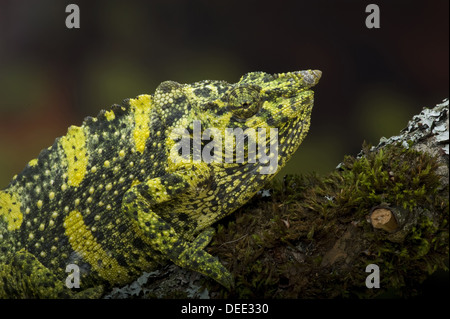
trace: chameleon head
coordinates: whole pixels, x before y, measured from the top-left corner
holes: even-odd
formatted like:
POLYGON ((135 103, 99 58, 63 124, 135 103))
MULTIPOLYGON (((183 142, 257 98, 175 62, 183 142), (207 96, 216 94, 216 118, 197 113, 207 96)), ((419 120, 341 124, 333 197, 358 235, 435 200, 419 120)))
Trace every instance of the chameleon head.
MULTIPOLYGON (((163 122, 169 122, 167 126, 187 131, 194 142, 190 144, 194 149, 196 128, 202 131, 202 156, 214 153, 212 165, 232 170, 246 166, 246 170, 260 172, 264 174, 273 174, 280 169, 296 150, 307 133, 309 126, 314 94, 311 88, 317 84, 321 76, 321 70, 305 70, 271 75, 263 72, 252 72, 242 76, 239 82, 232 84, 222 81, 205 81, 187 85, 180 85, 173 82, 162 84, 162 88, 156 91, 167 91, 174 96, 178 95, 183 96, 186 107, 179 111, 179 117, 173 117, 174 111, 166 114, 172 114, 170 118, 164 118, 164 112, 162 116, 163 122), (267 139, 265 145, 270 152, 275 141, 277 154, 272 154, 271 162, 276 161, 275 168, 265 173, 260 160, 265 156, 258 147, 263 139, 267 139), (204 147, 211 139, 220 144, 221 148, 209 145, 208 151, 204 153, 204 147), (242 144, 244 149, 242 161, 238 160, 239 148, 242 144), (227 137, 230 133, 234 135, 232 142, 227 137), (238 137, 244 137, 245 141, 238 142, 238 137), (206 141, 203 133, 208 130, 206 141), (256 149, 252 148, 249 144, 256 145, 256 149), (259 135, 262 129, 265 135, 259 135), (222 140, 218 141, 219 134, 222 140)), ((174 145, 179 134, 168 138, 168 149, 174 150, 174 145)), ((168 161, 180 163, 177 152, 173 152, 168 161)), ((175 169, 180 166, 176 164, 171 166, 175 169)), ((191 149, 190 155, 196 152, 191 149)))
POLYGON ((321 76, 322 72, 318 70, 306 70, 272 75, 262 72, 254 72, 244 75, 234 88, 228 94, 228 108, 232 115, 229 123, 243 122, 245 128, 273 128, 277 129, 278 156, 280 167, 288 160, 298 147, 304 138, 309 128, 310 120, 314 99, 314 92, 310 89, 317 84, 321 76))

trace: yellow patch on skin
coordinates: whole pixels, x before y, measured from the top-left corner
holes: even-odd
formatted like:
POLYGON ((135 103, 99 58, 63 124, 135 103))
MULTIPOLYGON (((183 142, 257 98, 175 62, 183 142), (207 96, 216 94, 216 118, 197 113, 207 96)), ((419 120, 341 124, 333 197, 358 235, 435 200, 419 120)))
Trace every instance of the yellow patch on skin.
POLYGON ((38 161, 37 159, 34 159, 30 160, 28 164, 29 166, 33 166, 37 165, 38 161))
POLYGON ((134 126, 133 137, 137 152, 143 153, 144 151, 146 142, 149 137, 150 133, 149 127, 150 125, 150 115, 152 100, 150 95, 141 95, 134 99, 130 99, 129 103, 133 110, 134 114, 134 126))
POLYGON ((165 186, 161 183, 161 179, 159 178, 156 178, 152 179, 145 183, 149 186, 149 192, 151 195, 155 197, 155 201, 158 203, 167 202, 170 198, 170 197, 167 193, 165 186))
POLYGON ((86 173, 88 162, 88 157, 86 149, 86 137, 83 131, 83 127, 71 126, 68 130, 68 132, 65 136, 61 138, 60 143, 65 153, 67 161, 68 171, 67 173, 68 177, 68 186, 78 186, 82 181, 86 173))
POLYGON ((64 221, 65 233, 73 250, 82 256, 102 278, 113 284, 126 282, 132 279, 128 274, 127 268, 120 266, 116 260, 109 256, 107 252, 103 250, 101 245, 95 239, 88 227, 84 223, 81 213, 77 211, 71 211, 64 221))
POLYGON ((132 182, 131 186, 129 187, 132 187, 141 183, 140 182, 138 179, 134 179, 132 182))
POLYGON ((8 225, 7 227, 9 231, 11 231, 19 229, 22 223, 23 219, 23 215, 20 209, 20 201, 17 195, 13 193, 11 194, 6 192, 0 191, 0 216, 5 220, 8 225))
POLYGON ((111 121, 115 119, 115 113, 111 110, 112 111, 107 111, 105 112, 105 116, 108 121, 111 121))

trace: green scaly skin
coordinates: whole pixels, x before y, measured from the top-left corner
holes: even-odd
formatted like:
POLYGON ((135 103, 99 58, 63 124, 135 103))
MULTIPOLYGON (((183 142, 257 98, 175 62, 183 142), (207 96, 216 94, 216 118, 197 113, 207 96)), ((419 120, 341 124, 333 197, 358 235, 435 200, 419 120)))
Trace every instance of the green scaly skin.
MULTIPOLYGON (((235 85, 221 81, 204 81, 188 85, 169 81, 161 83, 153 95, 141 95, 101 112, 96 118, 87 117, 80 127, 71 126, 65 136, 56 139, 52 146, 42 151, 36 159, 31 160, 22 172, 14 177, 6 189, 0 191, 0 297, 14 298, 35 297, 43 298, 86 297, 99 297, 105 288, 129 283, 146 271, 151 271, 170 261, 182 267, 202 273, 228 288, 233 286, 232 276, 219 261, 204 250, 213 235, 211 225, 234 211, 248 201, 260 188, 280 170, 297 149, 308 131, 313 103, 313 87, 322 75, 320 71, 307 70, 273 75, 261 72, 247 73, 235 85), (278 128, 277 170, 270 174, 262 174, 260 170, 268 165, 258 161, 249 161, 250 152, 246 143, 244 162, 207 161, 181 161, 181 154, 173 150, 180 138, 176 130, 185 129, 189 138, 193 139, 194 121, 199 121, 202 130, 216 128, 216 135, 225 136, 225 129, 278 128), (66 286, 66 267, 70 264, 77 264, 80 270, 80 289, 71 289, 66 286)), ((225 150, 214 149, 214 158, 225 159, 225 150)), ((256 142, 251 134, 247 139, 256 142)))

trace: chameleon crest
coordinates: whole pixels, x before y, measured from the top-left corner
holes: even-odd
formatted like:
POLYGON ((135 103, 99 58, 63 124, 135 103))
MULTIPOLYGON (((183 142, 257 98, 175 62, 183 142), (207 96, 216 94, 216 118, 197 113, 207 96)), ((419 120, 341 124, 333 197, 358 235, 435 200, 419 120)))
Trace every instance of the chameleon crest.
POLYGON ((232 276, 219 261, 204 250, 213 235, 212 224, 231 213, 248 201, 286 162, 297 149, 308 131, 313 103, 313 87, 321 77, 321 71, 308 70, 271 75, 263 72, 247 73, 235 84, 219 81, 204 81, 188 85, 167 81, 160 84, 153 95, 142 95, 100 112, 96 118, 87 117, 80 127, 71 126, 65 136, 56 139, 53 145, 42 151, 36 159, 31 160, 22 172, 14 177, 6 189, 0 191, 0 297, 99 297, 104 288, 129 283, 146 271, 151 271, 170 261, 182 267, 202 273, 229 288, 233 285, 232 276), (67 265, 76 265, 80 271, 80 289, 71 289, 66 286, 67 265))

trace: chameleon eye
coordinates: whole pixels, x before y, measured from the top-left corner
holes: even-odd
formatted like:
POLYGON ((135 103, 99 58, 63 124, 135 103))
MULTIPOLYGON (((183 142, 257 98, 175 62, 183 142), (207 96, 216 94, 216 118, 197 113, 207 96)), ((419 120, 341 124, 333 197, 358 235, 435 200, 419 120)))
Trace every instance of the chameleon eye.
POLYGON ((245 120, 256 114, 259 110, 261 105, 260 100, 259 88, 254 86, 240 86, 233 89, 228 95, 228 108, 238 120, 245 120))

